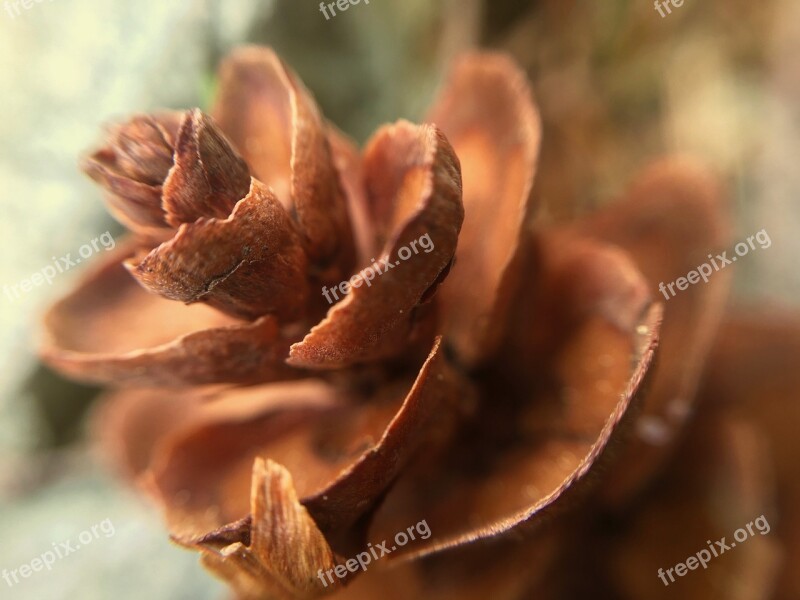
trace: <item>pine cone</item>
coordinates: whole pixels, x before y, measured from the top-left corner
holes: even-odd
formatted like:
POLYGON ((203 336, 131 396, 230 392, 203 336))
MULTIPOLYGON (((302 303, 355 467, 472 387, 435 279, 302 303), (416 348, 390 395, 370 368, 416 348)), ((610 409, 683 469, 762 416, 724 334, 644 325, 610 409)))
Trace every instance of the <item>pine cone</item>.
MULTIPOLYGON (((243 599, 309 598, 331 593, 343 598, 565 598, 613 588, 617 597, 654 598, 657 568, 675 563, 663 549, 641 552, 653 530, 674 526, 690 499, 712 497, 722 488, 745 489, 724 520, 702 510, 680 539, 701 543, 719 529, 724 535, 763 511, 762 486, 752 479, 759 467, 729 460, 757 445, 756 437, 724 409, 697 399, 716 390, 713 376, 700 396, 700 374, 722 317, 729 280, 725 271, 659 304, 659 284, 685 274, 731 242, 723 191, 714 176, 687 159, 664 159, 644 170, 620 201, 575 223, 557 224, 535 217, 531 198, 542 128, 525 75, 503 54, 470 54, 457 61, 424 125, 400 121, 377 130, 362 152, 322 117, 310 94, 271 50, 251 47, 237 50, 222 64, 218 97, 209 117, 199 110, 136 117, 111 129, 103 147, 84 160, 84 170, 105 189, 110 210, 132 233, 47 314, 43 357, 68 376, 113 386, 95 420, 104 451, 163 508, 173 540, 192 550, 243 599), (626 524, 614 536, 601 526, 611 514, 626 524), (677 459, 694 462, 692 471, 675 467, 677 459)), ((774 572, 774 550, 759 537, 740 557, 759 556, 757 577, 774 572)), ((710 598, 706 573, 696 572, 693 581, 710 598)))

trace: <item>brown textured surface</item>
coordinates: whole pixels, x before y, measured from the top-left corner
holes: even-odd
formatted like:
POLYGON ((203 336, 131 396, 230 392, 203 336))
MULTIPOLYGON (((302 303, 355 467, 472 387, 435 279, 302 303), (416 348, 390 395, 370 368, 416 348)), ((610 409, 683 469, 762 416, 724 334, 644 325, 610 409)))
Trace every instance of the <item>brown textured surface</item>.
POLYGON ((309 293, 306 277, 307 257, 298 234, 292 222, 273 194, 258 180, 252 179, 249 194, 240 201, 228 219, 201 218, 190 224, 182 225, 173 239, 161 245, 139 260, 133 259, 125 262, 133 276, 146 287, 170 299, 189 303, 204 302, 229 314, 246 319, 254 319, 267 314, 290 320, 303 314, 309 293))
POLYGON ((337 532, 353 525, 357 519, 375 506, 425 440, 432 432, 432 423, 436 425, 448 419, 448 413, 454 413, 465 391, 457 376, 447 364, 441 344, 441 339, 437 338, 427 360, 421 369, 412 387, 401 406, 376 442, 322 491, 302 501, 324 532, 337 532))
POLYGON ((323 269, 332 266, 339 279, 346 276, 355 263, 355 251, 346 201, 331 154, 325 124, 311 95, 292 72, 271 49, 252 46, 236 50, 226 59, 220 70, 220 91, 212 113, 243 155, 257 178, 274 188, 281 203, 294 214, 311 258, 323 269))
POLYGON ((770 524, 777 523, 776 514, 772 508, 773 483, 763 441, 746 422, 717 416, 702 418, 693 423, 688 438, 643 511, 629 515, 629 527, 610 544, 610 568, 624 599, 635 600, 644 597, 655 600, 674 598, 726 600, 760 600, 768 597, 780 559, 773 533, 763 535, 753 526, 754 534, 737 543, 733 534, 763 514, 770 524), (680 578, 673 572, 674 581, 666 587, 658 577, 658 569, 668 570, 709 545, 724 537, 730 548, 718 557, 712 557, 706 569, 699 565, 680 578))
POLYGON ((175 228, 184 223, 191 223, 201 217, 228 218, 237 202, 246 196, 250 187, 250 174, 243 160, 230 146, 224 136, 210 118, 197 109, 185 113, 176 142, 174 152, 174 164, 164 181, 162 202, 167 222, 175 228))
POLYGON ((728 213, 728 197, 713 173, 687 158, 673 158, 659 161, 647 167, 631 185, 625 197, 575 225, 578 232, 623 247, 643 274, 653 297, 664 304, 664 327, 661 342, 662 352, 654 376, 653 386, 644 403, 638 422, 639 435, 631 441, 626 451, 627 468, 613 473, 605 491, 608 503, 621 506, 645 484, 667 457, 692 409, 704 360, 723 314, 735 265, 713 273, 707 283, 701 281, 689 287, 666 300, 658 288, 660 283, 668 284, 709 260, 708 255, 730 250, 733 242, 728 213), (664 434, 654 438, 647 436, 648 428, 656 428, 664 434))
MULTIPOLYGON (((794 552, 790 445, 771 447, 764 431, 777 429, 788 439, 785 422, 764 410, 763 421, 742 423, 751 399, 712 386, 729 380, 714 372, 702 397, 726 394, 737 401, 724 408, 694 404, 694 394, 723 310, 730 270, 666 300, 658 290, 730 245, 724 192, 714 175, 687 158, 659 161, 644 171, 623 200, 574 224, 525 226, 538 153, 539 119, 525 78, 509 59, 495 54, 471 54, 458 61, 431 117, 444 128, 402 122, 380 129, 362 152, 324 120, 295 75, 270 50, 244 48, 225 61, 217 110, 225 132, 256 174, 248 198, 224 197, 210 207, 203 144, 229 168, 218 174, 219 187, 233 190, 244 169, 202 113, 190 112, 180 134, 135 130, 145 147, 121 155, 126 169, 136 181, 157 182, 168 163, 162 141, 177 148, 171 187, 187 198, 173 206, 190 220, 149 256, 159 258, 159 292, 189 302, 219 291, 211 304, 242 317, 277 316, 254 321, 273 342, 269 361, 279 360, 291 340, 290 363, 310 369, 275 373, 280 380, 269 384, 122 391, 109 397, 96 422, 107 452, 162 506, 172 533, 245 598, 310 597, 327 592, 315 575, 374 543, 388 540, 392 555, 341 594, 367 598, 383 584, 397 597, 640 598, 663 592, 652 565, 674 566, 695 534, 720 531, 773 499, 769 459, 777 466, 782 500, 774 519, 791 525, 719 562, 719 570, 681 580, 686 597, 762 598, 777 574, 776 542, 794 552), (314 290, 348 279, 354 259, 362 267, 373 260, 373 250, 395 267, 353 290, 311 332, 326 306, 314 290), (432 535, 395 549, 395 534, 425 521, 432 535), (398 250, 429 234, 435 250, 400 259, 398 250), (242 259, 260 241, 270 248, 257 257, 263 273, 242 259), (274 259, 287 257, 283 242, 302 257, 286 272, 274 259)), ((104 316, 147 320, 124 302, 110 303, 93 294, 81 317, 122 305, 104 316)), ((190 327, 198 308, 173 304, 176 325, 190 327)), ((80 347, 79 320, 66 319, 58 334, 80 347)), ((794 381, 773 375, 775 396, 781 403, 794 381)), ((203 337, 223 327, 200 322, 194 334, 203 337)), ((779 582, 789 595, 795 580, 785 571, 779 582)), ((125 346, 121 335, 103 343, 89 335, 95 345, 125 346)), ((129 337, 148 340, 162 333, 145 329, 129 337)), ((141 302, 120 280, 105 281, 141 302)), ((258 373, 274 381, 272 361, 258 373)), ((205 382, 220 381, 220 371, 209 370, 205 382)), ((189 336, 182 360, 197 348, 189 336)), ((757 347, 768 357, 774 340, 757 347)), ((724 348, 742 345, 723 336, 724 348)), ((750 382, 759 378, 741 365, 750 382)))
POLYGON ((368 360, 388 336, 411 329, 417 307, 427 299, 426 294, 446 271, 455 251, 463 214, 458 160, 441 132, 430 126, 414 126, 404 121, 378 132, 365 151, 366 189, 374 211, 373 219, 385 242, 380 259, 387 258, 393 267, 380 266, 382 273, 375 275, 369 287, 365 284, 363 271, 357 275, 358 287, 353 287, 347 297, 330 309, 326 318, 311 330, 305 339, 292 347, 289 361, 291 365, 319 368, 339 368, 368 360), (398 257, 398 250, 427 234, 435 247, 430 252, 420 251, 402 262, 398 257))
MULTIPOLYGON (((152 484, 167 512, 174 532, 187 528, 196 535, 202 527, 216 527, 244 516, 252 461, 259 456, 268 456, 292 470, 298 492, 320 528, 333 539, 342 535, 342 543, 356 542, 361 535, 356 527, 351 535, 344 535, 362 515, 372 509, 423 442, 442 435, 442 425, 458 412, 458 395, 464 392, 463 385, 447 367, 438 340, 414 382, 393 382, 368 398, 342 398, 342 392, 313 380, 207 393, 204 404, 196 401, 180 423, 165 429, 151 462, 152 484), (209 513, 216 517, 208 522, 209 513)), ((127 438, 124 446, 137 448, 139 441, 127 438)), ((136 422, 127 409, 121 413, 127 421, 136 422)), ((124 404, 124 397, 109 401, 113 404, 124 404)), ((145 411, 157 408, 140 401, 145 411)))
POLYGON ((462 57, 455 63, 426 120, 436 124, 448 138, 461 162, 463 176, 465 217, 454 266, 441 290, 444 328, 461 361, 469 365, 480 363, 496 349, 505 327, 508 308, 524 276, 520 257, 525 225, 531 212, 529 202, 536 169, 541 133, 538 111, 524 73, 506 56, 499 54, 475 54, 462 57))
MULTIPOLYGON (((552 233, 539 238, 537 291, 522 297, 531 321, 518 323, 520 338, 505 341, 510 353, 523 355, 535 385, 522 385, 522 379, 500 376, 490 380, 473 427, 465 431, 441 462, 401 478, 376 516, 371 534, 380 540, 423 518, 427 520, 433 533, 430 539, 408 551, 417 556, 496 536, 521 525, 539 522, 546 513, 563 506, 618 432, 618 426, 639 394, 655 350, 660 322, 660 308, 650 305, 642 278, 623 255, 591 242, 578 243, 568 235, 552 233), (547 322, 549 326, 540 336, 538 323, 547 322), (620 322, 617 315, 631 317, 620 322)), ((400 550, 392 558, 404 556, 400 550)))
POLYGON ((782 559, 773 597, 777 600, 791 600, 800 596, 800 570, 796 567, 800 562, 800 479, 798 475, 798 431, 800 427, 800 402, 797 397, 800 383, 800 319, 796 313, 779 308, 755 307, 745 310, 734 311, 725 320, 708 358, 708 366, 700 392, 702 401, 748 423, 758 435, 769 460, 769 472, 775 476, 776 496, 768 505, 777 518, 768 520, 773 528, 768 537, 780 540, 782 559))
POLYGON ((83 380, 120 385, 182 385, 221 382, 250 382, 293 377, 293 371, 282 362, 288 352, 289 340, 284 340, 273 317, 264 317, 253 322, 242 322, 201 305, 188 307, 145 292, 119 262, 135 250, 131 243, 120 242, 115 250, 81 280, 76 290, 53 306, 45 317, 45 332, 41 353, 44 360, 67 375, 83 380))
POLYGON ((152 115, 136 115, 126 122, 109 127, 107 144, 82 160, 82 168, 92 179, 106 189, 106 199, 111 212, 123 225, 138 233, 149 233, 167 228, 161 204, 162 185, 173 163, 173 150, 182 116, 181 112, 165 112, 152 115))
POLYGON ((182 539, 180 543, 201 551, 203 563, 212 571, 217 573, 231 583, 240 598, 255 600, 275 597, 314 598, 324 591, 323 584, 317 576, 317 570, 334 567, 334 556, 324 537, 304 507, 299 503, 290 472, 270 460, 257 459, 253 468, 251 505, 252 519, 243 541, 235 541, 229 529, 219 542, 213 535, 199 540, 182 539))
POLYGON ((333 126, 329 124, 328 131, 328 137, 336 166, 347 201, 357 251, 357 267, 361 268, 368 265, 377 252, 375 234, 370 216, 368 203, 363 183, 364 174, 362 157, 354 142, 333 126))

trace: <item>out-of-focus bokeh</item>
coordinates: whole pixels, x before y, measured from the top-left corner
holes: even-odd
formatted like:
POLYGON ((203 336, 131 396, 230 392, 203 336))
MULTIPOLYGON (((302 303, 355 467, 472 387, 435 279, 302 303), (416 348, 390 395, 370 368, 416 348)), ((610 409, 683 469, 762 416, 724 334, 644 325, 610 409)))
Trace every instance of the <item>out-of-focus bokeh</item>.
POLYGON ((122 231, 106 214, 99 193, 76 169, 77 158, 99 139, 102 123, 159 107, 207 106, 214 92, 216 63, 234 45, 253 42, 274 45, 314 92, 329 119, 361 142, 382 122, 421 118, 446 62, 456 53, 479 44, 511 52, 530 74, 545 125, 542 157, 536 188, 544 219, 564 220, 610 201, 647 160, 672 152, 696 154, 718 169, 733 191, 739 241, 764 228, 773 243, 736 264, 736 302, 797 305, 800 283, 796 266, 800 245, 800 95, 800 4, 793 0, 688 0, 663 18, 650 1, 490 0, 371 0, 327 20, 312 0, 190 0, 174 3, 154 1, 29 0, 0 3, 0 181, 2 265, 0 272, 0 529, 0 571, 15 569, 107 519, 113 524, 113 534, 95 536, 92 542, 15 585, 0 580, 2 598, 221 598, 226 592, 200 569, 194 555, 170 547, 157 513, 117 483, 91 448, 87 424, 96 390, 67 382, 38 365, 34 354, 43 307, 68 289, 80 272, 80 265, 17 297, 13 286, 107 231, 116 238, 122 231))

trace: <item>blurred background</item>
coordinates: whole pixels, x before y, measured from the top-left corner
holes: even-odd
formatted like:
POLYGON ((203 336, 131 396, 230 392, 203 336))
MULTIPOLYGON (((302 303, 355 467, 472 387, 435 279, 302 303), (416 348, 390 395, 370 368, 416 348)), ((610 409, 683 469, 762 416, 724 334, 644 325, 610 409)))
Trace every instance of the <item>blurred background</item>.
MULTIPOLYGON (((108 230, 116 237, 122 231, 106 214, 98 190, 77 171, 77 158, 101 138, 101 124, 155 108, 207 107, 214 93, 216 63, 233 45, 256 42, 274 46, 313 91, 327 117, 361 143, 381 123, 402 118, 420 120, 449 58, 479 45, 511 52, 530 74, 545 124, 542 157, 536 187, 542 219, 567 220, 612 200, 647 161, 673 152, 695 154, 719 170, 732 191, 739 241, 765 228, 773 243, 735 264, 735 303, 797 306, 800 291, 797 261, 800 250, 800 65, 800 4, 795 0, 687 0, 663 17, 649 0, 370 0, 326 20, 315 0, 186 0, 170 3, 155 1, 27 0, 0 6, 0 257, 0 286, 12 286, 108 230)), ((154 510, 113 478, 87 436, 93 402, 99 391, 63 380, 36 361, 38 322, 47 305, 68 289, 80 274, 79 266, 20 296, 0 293, 0 488, 0 569, 14 569, 108 518, 115 530, 12 587, 0 580, 0 598, 222 598, 225 590, 202 571, 194 555, 172 547, 154 510)))

